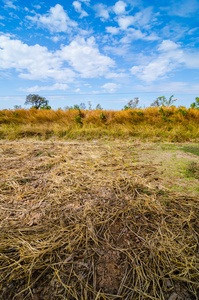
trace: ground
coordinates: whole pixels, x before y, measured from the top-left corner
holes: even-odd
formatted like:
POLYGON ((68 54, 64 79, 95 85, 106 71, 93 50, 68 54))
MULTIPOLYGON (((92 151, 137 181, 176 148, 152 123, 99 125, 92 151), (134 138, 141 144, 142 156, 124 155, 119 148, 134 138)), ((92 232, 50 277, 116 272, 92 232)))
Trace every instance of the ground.
POLYGON ((0 225, 1 229, 0 256, 0 298, 5 299, 147 299, 197 299, 199 291, 199 260, 198 247, 199 225, 199 160, 197 144, 145 143, 128 140, 111 140, 73 141, 24 139, 16 141, 0 140, 1 165, 0 170, 0 225))

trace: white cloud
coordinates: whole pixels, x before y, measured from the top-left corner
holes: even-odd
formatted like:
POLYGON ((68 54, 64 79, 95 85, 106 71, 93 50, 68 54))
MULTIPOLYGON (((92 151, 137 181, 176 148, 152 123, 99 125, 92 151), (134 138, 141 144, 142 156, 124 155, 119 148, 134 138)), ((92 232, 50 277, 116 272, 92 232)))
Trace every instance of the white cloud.
POLYGON ((102 86, 100 87, 103 88, 107 91, 111 93, 114 92, 115 92, 116 89, 120 88, 120 85, 119 84, 111 83, 107 83, 102 86))
MULTIPOLYGON (((151 23, 153 22, 153 12, 152 14, 153 9, 152 7, 148 7, 139 12, 135 14, 135 17, 136 25, 146 28, 151 27, 151 23)), ((155 19, 156 21, 156 18, 155 19)))
POLYGON ((69 31, 71 27, 76 27, 77 25, 77 23, 69 18, 67 14, 64 10, 62 6, 58 4, 56 4, 55 7, 51 7, 49 13, 45 14, 46 15, 37 14, 33 17, 29 16, 27 18, 33 22, 37 23, 37 25, 41 27, 47 28, 49 29, 51 33, 56 32, 65 32, 69 31))
POLYGON ((118 27, 114 27, 111 26, 107 27, 106 26, 106 30, 109 34, 110 33, 114 35, 118 34, 120 30, 118 27))
POLYGON ((49 86, 39 86, 37 85, 30 88, 24 89, 20 89, 27 92, 32 93, 43 91, 49 91, 60 90, 64 90, 64 92, 67 88, 68 90, 68 86, 69 85, 65 84, 56 83, 56 84, 49 86))
POLYGON ((94 8, 96 12, 96 16, 102 18, 100 19, 105 20, 109 19, 110 15, 109 17, 109 11, 107 6, 101 3, 100 4, 96 4, 94 7, 94 8))
POLYGON ((72 66, 74 70, 80 74, 82 78, 92 78, 100 76, 103 76, 109 72, 110 68, 114 66, 114 61, 107 56, 101 54, 98 49, 93 37, 89 38, 86 40, 80 37, 78 37, 67 46, 63 46, 59 54, 62 60, 67 60, 68 64, 72 66))
POLYGON ((8 8, 12 8, 16 10, 17 8, 18 7, 14 5, 13 2, 17 1, 15 0, 14 1, 8 0, 4 0, 3 2, 5 3, 4 7, 8 8))
POLYGON ((46 48, 38 45, 30 46, 21 42, 20 40, 12 39, 8 36, 2 35, 0 37, 0 70, 14 69, 19 73, 19 77, 22 78, 32 80, 43 80, 52 79, 60 83, 72 82, 75 77, 89 78, 93 78, 106 75, 111 72, 111 68, 114 67, 114 61, 110 58, 100 53, 94 38, 85 39, 78 37, 68 45, 64 46, 59 50, 52 52, 46 48))
POLYGON ((7 69, 15 69, 19 73, 19 77, 32 80, 42 80, 53 79, 58 81, 62 81, 70 82, 74 80, 75 74, 72 70, 66 67, 63 67, 63 63, 60 58, 55 53, 51 52, 46 48, 38 45, 30 46, 21 42, 20 40, 12 39, 8 36, 4 35, 0 35, 0 46, 1 44, 0 53, 0 69, 6 70, 7 69))
POLYGON ((154 33, 147 35, 147 33, 143 33, 141 30, 132 28, 129 28, 127 32, 126 36, 123 37, 120 41, 120 42, 124 44, 128 44, 132 42, 134 40, 139 40, 154 41, 159 39, 159 37, 154 33))
POLYGON ((80 18, 82 18, 88 16, 88 13, 82 9, 81 4, 79 1, 74 1, 73 4, 74 7, 77 12, 80 13, 80 18))
POLYGON ((191 15, 196 13, 199 9, 199 4, 198 0, 179 0, 172 3, 174 4, 166 7, 161 7, 161 9, 167 11, 169 15, 171 15, 183 17, 190 17, 191 15))
POLYGON ((122 30, 127 30, 129 26, 133 26, 140 29, 141 28, 147 29, 147 30, 151 28, 153 24, 156 20, 156 18, 153 14, 153 10, 152 7, 148 7, 137 13, 135 15, 121 16, 115 18, 119 25, 122 30))
POLYGON ((125 13, 125 9, 127 5, 126 3, 122 1, 118 1, 118 3, 117 1, 113 8, 113 10, 117 15, 125 13))
POLYGON ((147 82, 151 82, 154 81, 159 78, 167 76, 166 75, 166 74, 177 68, 181 66, 185 63, 183 51, 179 48, 179 45, 178 45, 173 42, 169 40, 164 40, 158 48, 158 50, 160 53, 156 58, 151 60, 151 62, 146 65, 141 65, 132 67, 131 69, 131 73, 141 79, 147 82))
POLYGON ((39 5, 33 5, 33 7, 39 10, 40 8, 41 10, 41 6, 39 5))
POLYGON ((125 45, 113 46, 105 46, 104 49, 105 51, 110 53, 114 55, 121 56, 125 56, 125 57, 130 54, 128 54, 129 50, 129 45, 123 44, 125 45))
POLYGON ((180 47, 179 46, 179 45, 170 40, 163 40, 163 41, 159 47, 158 48, 159 52, 160 51, 166 52, 175 50, 180 47))
POLYGON ((124 17, 119 17, 118 19, 118 23, 120 27, 122 30, 126 30, 127 28, 135 23, 135 18, 132 16, 122 16, 124 17))

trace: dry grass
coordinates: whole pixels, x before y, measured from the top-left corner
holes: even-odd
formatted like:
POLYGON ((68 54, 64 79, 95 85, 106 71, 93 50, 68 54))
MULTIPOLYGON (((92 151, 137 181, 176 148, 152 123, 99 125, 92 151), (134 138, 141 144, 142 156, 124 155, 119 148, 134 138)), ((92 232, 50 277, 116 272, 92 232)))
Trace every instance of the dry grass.
POLYGON ((167 299, 176 292, 178 299, 197 299, 199 288, 199 253, 198 249, 199 227, 199 197, 172 192, 155 184, 158 174, 156 164, 149 164, 143 169, 137 161, 139 153, 135 151, 139 145, 121 141, 108 143, 99 141, 85 142, 36 141, 32 139, 15 142, 1 141, 0 197, 0 296, 4 299, 96 299, 167 299))
POLYGON ((145 140, 177 142, 190 141, 199 141, 199 110, 195 109, 190 109, 171 107, 162 109, 149 107, 145 109, 141 109, 117 111, 104 111, 98 110, 90 111, 68 110, 70 111, 56 110, 38 110, 34 109, 26 110, 22 109, 18 110, 6 110, 0 111, 0 139, 17 139, 27 137, 37 137, 43 139, 47 139, 53 136, 60 138, 74 139, 78 138, 89 139, 103 137, 113 138, 118 137, 125 139, 131 137, 135 139, 145 140))

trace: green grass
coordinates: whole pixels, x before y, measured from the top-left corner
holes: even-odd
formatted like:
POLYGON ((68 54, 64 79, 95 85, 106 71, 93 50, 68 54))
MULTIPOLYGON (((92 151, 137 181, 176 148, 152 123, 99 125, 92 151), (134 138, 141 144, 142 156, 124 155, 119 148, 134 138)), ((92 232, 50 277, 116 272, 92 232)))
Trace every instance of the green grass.
POLYGON ((184 146, 180 149, 183 150, 185 152, 191 153, 195 155, 199 156, 199 146, 193 146, 189 145, 191 146, 184 146))

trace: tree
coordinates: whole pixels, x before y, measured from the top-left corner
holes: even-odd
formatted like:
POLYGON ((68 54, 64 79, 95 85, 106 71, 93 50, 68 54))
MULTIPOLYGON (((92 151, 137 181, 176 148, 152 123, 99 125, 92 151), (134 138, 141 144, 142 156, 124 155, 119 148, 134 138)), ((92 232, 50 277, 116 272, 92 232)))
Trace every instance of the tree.
POLYGON ((174 95, 171 95, 173 96, 169 96, 171 97, 167 100, 165 96, 161 96, 156 99, 151 105, 152 106, 158 107, 161 106, 167 106, 167 107, 172 105, 176 100, 177 102, 177 99, 173 99, 174 95))
POLYGON ((30 105, 28 104, 32 105, 32 108, 40 109, 38 108, 45 109, 51 109, 51 108, 48 104, 49 101, 44 97, 38 96, 40 95, 33 94, 29 94, 26 98, 25 105, 30 105))
POLYGON ((124 110, 130 109, 134 109, 137 108, 138 104, 140 99, 137 97, 133 98, 135 99, 129 101, 127 105, 124 106, 124 110))
POLYGON ((92 106, 91 101, 88 101, 89 110, 92 110, 92 106))
POLYGON ((80 103, 79 107, 81 108, 79 109, 86 110, 86 106, 85 103, 80 103))
POLYGON ((191 108, 196 109, 194 108, 199 109, 199 97, 196 97, 195 100, 196 101, 191 104, 191 108))
POLYGON ((97 110, 103 110, 103 109, 100 104, 97 104, 96 109, 97 110))
POLYGON ((21 105, 14 105, 14 109, 17 110, 17 109, 21 109, 21 105))

